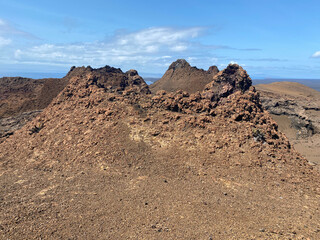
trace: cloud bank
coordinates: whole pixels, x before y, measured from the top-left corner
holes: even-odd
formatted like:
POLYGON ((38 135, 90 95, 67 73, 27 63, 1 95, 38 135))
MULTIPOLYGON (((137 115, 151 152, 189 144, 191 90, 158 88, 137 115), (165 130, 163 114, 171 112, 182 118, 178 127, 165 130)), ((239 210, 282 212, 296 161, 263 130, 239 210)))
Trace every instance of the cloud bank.
POLYGON ((155 27, 134 32, 117 34, 107 41, 100 41, 79 43, 61 44, 42 44, 26 48, 19 48, 14 51, 14 60, 26 63, 35 63, 61 65, 88 65, 99 66, 107 64, 113 64, 118 65, 124 63, 135 63, 140 65, 156 61, 161 64, 171 57, 172 53, 178 55, 191 49, 194 45, 193 40, 199 36, 205 30, 200 27, 177 29, 166 27, 155 27))
MULTIPOLYGON (((71 66, 85 66, 100 67, 105 65, 109 65, 125 69, 134 68, 140 71, 151 73, 162 72, 174 61, 179 58, 185 58, 193 65, 207 67, 220 63, 219 67, 222 68, 231 61, 236 59, 223 56, 217 56, 217 50, 230 51, 246 51, 249 53, 262 50, 258 48, 235 48, 230 46, 224 45, 205 44, 201 43, 201 37, 207 35, 207 28, 203 27, 188 27, 184 28, 164 27, 152 27, 132 32, 124 31, 119 31, 107 39, 98 41, 65 43, 66 44, 52 43, 38 38, 30 33, 25 32, 0 18, 0 48, 3 54, 0 57, 0 63, 3 66, 24 66, 25 69, 34 69, 31 71, 48 71, 45 69, 57 69, 54 71, 64 71, 71 66)), ((258 61, 272 62, 277 59, 265 58, 258 61)))

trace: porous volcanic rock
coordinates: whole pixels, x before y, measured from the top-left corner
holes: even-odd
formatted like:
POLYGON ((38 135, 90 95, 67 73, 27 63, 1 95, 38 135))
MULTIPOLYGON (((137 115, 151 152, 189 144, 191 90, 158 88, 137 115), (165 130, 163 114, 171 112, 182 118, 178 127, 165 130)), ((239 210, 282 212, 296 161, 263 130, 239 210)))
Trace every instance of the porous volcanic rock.
POLYGON ((194 67, 191 67, 187 61, 183 59, 179 59, 170 65, 168 69, 161 79, 150 85, 150 90, 154 93, 160 90, 164 90, 166 91, 173 92, 179 90, 188 91, 186 92, 193 93, 203 90, 204 86, 212 81, 212 77, 219 72, 218 67, 214 66, 209 67, 208 71, 194 67))
POLYGON ((203 94, 204 96, 212 101, 217 101, 222 97, 226 97, 236 91, 241 91, 243 92, 249 89, 252 84, 252 80, 243 68, 236 64, 229 64, 227 68, 215 75, 211 82, 205 86, 203 94))
POLYGON ((87 89, 90 85, 94 85, 98 87, 98 88, 109 89, 120 91, 127 89, 130 89, 136 92, 141 93, 151 93, 147 85, 142 78, 138 74, 136 70, 128 70, 125 74, 118 68, 114 68, 107 65, 102 68, 94 69, 89 66, 87 67, 79 67, 81 68, 72 67, 66 77, 70 80, 77 81, 67 87, 75 86, 79 89, 87 89))
MULTIPOLYGON (((90 84, 95 84, 100 87, 106 87, 103 85, 107 84, 114 87, 116 86, 120 89, 123 89, 129 85, 133 87, 141 84, 143 80, 135 70, 129 70, 124 78, 120 69, 114 69, 108 66, 98 69, 93 69, 90 67, 72 67, 66 76, 61 79, 33 79, 17 77, 5 77, 0 79, 0 141, 4 141, 1 138, 11 135, 18 129, 22 127, 25 123, 29 121, 39 114, 66 86, 69 82, 71 78, 80 78, 91 72, 95 74, 90 84), (113 78, 113 82, 107 81, 108 78, 110 80, 108 72, 112 71, 118 74, 118 76, 113 78)), ((141 90, 149 93, 149 89, 144 85, 141 90)))
POLYGON ((279 131, 276 123, 261 106, 259 96, 253 87, 241 83, 250 83, 244 71, 239 66, 231 65, 221 75, 235 90, 220 95, 219 85, 212 84, 213 90, 208 87, 205 91, 191 94, 184 91, 170 92, 160 91, 152 96, 144 81, 134 70, 124 73, 119 69, 107 67, 99 69, 85 68, 73 68, 68 86, 55 98, 43 112, 0 144, 0 212, 0 234, 3 239, 130 239, 277 239, 318 239, 320 232, 319 195, 319 174, 293 149, 285 136, 279 131), (207 97, 207 91, 219 93, 219 97, 207 97))

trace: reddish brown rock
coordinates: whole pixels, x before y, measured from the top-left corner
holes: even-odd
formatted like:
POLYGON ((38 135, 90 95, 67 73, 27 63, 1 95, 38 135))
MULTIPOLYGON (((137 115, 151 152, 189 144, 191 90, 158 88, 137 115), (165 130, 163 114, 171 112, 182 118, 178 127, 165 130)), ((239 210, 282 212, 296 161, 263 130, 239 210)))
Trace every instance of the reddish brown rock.
POLYGON ((51 78, 45 79, 34 79, 18 77, 5 77, 0 79, 0 142, 4 140, 2 138, 13 134, 17 129, 21 128, 24 124, 32 119, 40 113, 59 93, 68 84, 69 78, 55 79, 51 78))
POLYGON ((150 86, 150 90, 155 93, 160 90, 165 90, 170 92, 175 91, 181 90, 186 91, 190 93, 194 93, 198 91, 202 91, 205 85, 212 81, 212 77, 218 73, 218 68, 215 66, 211 66, 208 71, 194 67, 191 67, 187 61, 183 59, 179 59, 172 63, 162 78, 150 86))
POLYGON ((61 79, 34 79, 18 77, 5 77, 0 79, 0 118, 12 117, 20 114, 24 112, 28 112, 37 110, 41 110, 50 104, 53 98, 57 96, 60 91, 68 84, 68 79, 65 78, 61 79))
MULTIPOLYGON (((138 74, 136 70, 131 70, 124 74, 121 70, 107 66, 98 69, 94 69, 90 67, 72 67, 66 76, 61 79, 33 79, 17 77, 6 77, 0 79, 0 143, 2 137, 6 137, 13 134, 14 132, 36 116, 67 86, 71 79, 81 86, 82 90, 79 96, 83 96, 88 93, 88 89, 89 85, 95 85, 101 88, 108 89, 116 89, 120 91, 126 90, 128 95, 131 92, 151 93, 147 85, 144 81, 138 74), (86 79, 86 83, 82 83, 78 82, 85 77, 86 79)), ((70 85, 67 89, 65 94, 69 97, 73 94, 70 85)))
POLYGON ((252 84, 252 80, 243 68, 236 64, 230 64, 227 68, 215 75, 212 82, 205 86, 203 94, 204 97, 209 99, 212 101, 218 101, 221 97, 225 97, 237 91, 241 91, 243 92, 249 89, 252 84))
POLYGON ((212 84, 205 91, 217 92, 220 96, 207 98, 205 92, 191 94, 185 91, 169 92, 162 91, 155 95, 149 94, 149 88, 134 70, 124 73, 118 69, 107 67, 100 69, 74 69, 68 85, 38 116, 0 144, 0 214, 0 234, 3 239, 163 239, 263 239, 276 238, 280 239, 299 238, 318 239, 320 226, 319 199, 320 175, 291 146, 285 136, 277 130, 277 125, 261 107, 259 96, 250 83, 245 71, 233 67, 221 74, 221 82, 227 82, 232 88, 227 93, 221 94, 220 85, 212 84))

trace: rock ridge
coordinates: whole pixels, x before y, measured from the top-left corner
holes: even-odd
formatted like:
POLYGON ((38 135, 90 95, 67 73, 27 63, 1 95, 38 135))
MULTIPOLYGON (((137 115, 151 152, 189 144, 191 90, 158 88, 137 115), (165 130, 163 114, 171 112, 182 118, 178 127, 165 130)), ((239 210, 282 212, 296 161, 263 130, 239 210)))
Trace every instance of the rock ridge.
POLYGON ((192 67, 185 59, 178 59, 170 65, 168 69, 163 76, 163 77, 150 86, 150 90, 155 93, 159 90, 173 91, 181 90, 186 91, 190 93, 193 93, 197 91, 202 91, 205 85, 212 81, 212 77, 219 72, 218 67, 214 66, 209 67, 208 71, 203 70, 196 67, 192 67))

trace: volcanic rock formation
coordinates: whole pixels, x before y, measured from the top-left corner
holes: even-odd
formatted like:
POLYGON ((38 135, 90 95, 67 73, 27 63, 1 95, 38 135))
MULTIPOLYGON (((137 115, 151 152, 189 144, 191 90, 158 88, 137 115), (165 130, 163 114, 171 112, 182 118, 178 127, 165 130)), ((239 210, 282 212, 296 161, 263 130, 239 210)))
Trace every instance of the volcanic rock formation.
POLYGON ((243 92, 249 89, 252 84, 252 81, 249 76, 243 68, 235 64, 230 64, 226 69, 216 74, 208 85, 205 86, 203 94, 212 101, 217 101, 222 97, 226 97, 236 91, 241 91, 243 92))
POLYGON ((108 66, 99 69, 85 68, 74 68, 70 73, 70 82, 42 113, 0 144, 0 210, 0 235, 5 239, 49 238, 54 239, 237 239, 307 238, 318 239, 320 232, 319 195, 319 174, 293 149, 284 135, 277 130, 278 126, 261 106, 259 96, 251 85, 251 79, 239 65, 230 65, 216 77, 219 81, 209 84, 203 92, 189 93, 184 91, 170 92, 160 91, 153 96, 143 79, 133 70, 126 72, 108 66))
POLYGON ((11 117, 18 115, 24 112, 29 112, 31 111, 44 109, 61 90, 67 85, 68 81, 66 78, 58 79, 34 79, 18 77, 5 77, 0 79, 0 118, 11 117))
POLYGON ((216 66, 212 66, 206 71, 202 69, 199 69, 195 67, 191 67, 187 61, 183 59, 179 59, 172 63, 162 78, 150 86, 150 90, 154 93, 160 90, 170 91, 174 91, 181 90, 186 91, 190 93, 194 93, 197 91, 202 91, 205 85, 212 81, 212 77, 218 73, 219 71, 216 66))
POLYGON ((0 78, 0 143, 3 139, 2 138, 13 134, 14 131, 22 127, 27 122, 39 114, 43 109, 49 105, 53 98, 57 96, 60 91, 68 84, 68 79, 67 77, 60 79, 34 79, 18 77, 3 77, 5 78, 0 78))
POLYGON ((262 84, 256 86, 261 96, 261 100, 263 107, 271 113, 273 119, 277 121, 280 129, 290 140, 290 141, 295 147, 301 153, 309 160, 320 165, 320 92, 312 89, 301 84, 292 82, 276 82, 278 83, 262 84))

